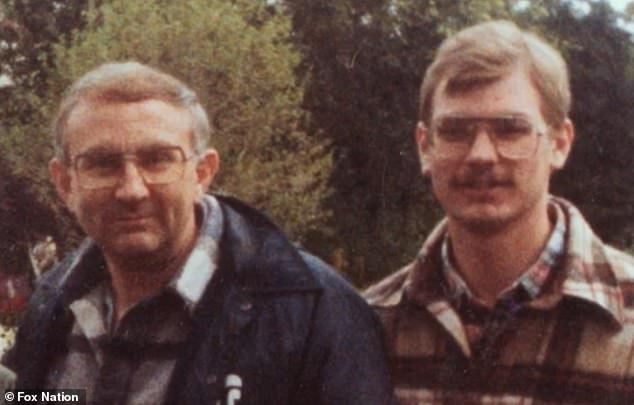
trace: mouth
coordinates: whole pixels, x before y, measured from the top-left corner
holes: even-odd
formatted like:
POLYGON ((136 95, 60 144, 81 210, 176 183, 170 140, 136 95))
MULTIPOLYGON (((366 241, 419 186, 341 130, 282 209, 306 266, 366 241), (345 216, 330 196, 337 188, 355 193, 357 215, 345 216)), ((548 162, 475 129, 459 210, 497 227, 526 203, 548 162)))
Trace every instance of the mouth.
POLYGON ((115 217, 115 220, 118 221, 131 221, 140 220, 148 218, 148 215, 124 215, 126 216, 121 216, 115 217))
POLYGON ((128 228, 140 227, 144 227, 150 221, 150 217, 146 216, 125 216, 123 217, 119 217, 115 218, 113 222, 118 225, 128 228))
POLYGON ((497 177, 490 175, 474 175, 470 176, 469 175, 465 176, 458 176, 453 179, 453 183, 458 186, 463 187, 471 187, 475 188, 486 187, 495 187, 508 186, 512 184, 512 180, 505 178, 497 177))
POLYGON ((482 181, 476 181, 460 182, 455 182, 455 187, 463 189, 472 190, 482 190, 480 191, 490 190, 498 188, 507 188, 512 186, 511 182, 500 181, 490 181, 486 180, 482 181))
POLYGON ((489 171, 484 171, 482 172, 467 172, 457 176, 451 181, 451 184, 454 188, 467 190, 484 191, 502 188, 509 188, 514 186, 512 179, 511 179, 497 175, 489 171))
POLYGON ((495 178, 487 176, 479 177, 456 179, 451 184, 454 190, 470 200, 474 202, 484 202, 488 203, 499 200, 504 192, 512 188, 513 186, 513 182, 507 179, 495 178))

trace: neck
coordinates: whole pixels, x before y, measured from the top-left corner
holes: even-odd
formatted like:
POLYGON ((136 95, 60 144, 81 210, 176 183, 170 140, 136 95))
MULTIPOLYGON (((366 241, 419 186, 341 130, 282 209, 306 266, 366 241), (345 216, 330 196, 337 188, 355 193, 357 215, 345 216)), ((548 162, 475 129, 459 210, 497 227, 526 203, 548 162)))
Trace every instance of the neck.
POLYGON ((459 270, 472 292, 487 306, 493 307, 500 293, 510 286, 538 259, 546 244, 552 229, 547 210, 547 199, 541 204, 537 204, 536 209, 521 218, 494 232, 483 233, 449 220, 448 229, 452 245, 452 251, 459 270))
POLYGON ((106 261, 111 278, 114 306, 113 322, 115 326, 132 307, 141 301, 157 294, 164 289, 183 267, 195 243, 195 232, 192 232, 183 249, 168 257, 156 256, 133 258, 114 258, 106 255, 106 261))

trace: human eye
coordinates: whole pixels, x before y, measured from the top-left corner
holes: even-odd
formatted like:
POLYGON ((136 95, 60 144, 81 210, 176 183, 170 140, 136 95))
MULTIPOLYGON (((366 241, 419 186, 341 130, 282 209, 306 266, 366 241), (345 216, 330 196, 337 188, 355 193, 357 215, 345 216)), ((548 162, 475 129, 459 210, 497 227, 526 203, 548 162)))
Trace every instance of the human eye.
POLYGON ((528 121, 522 118, 512 117, 504 118, 497 118, 493 120, 492 124, 495 134, 499 139, 508 140, 514 140, 530 136, 533 132, 533 125, 528 121))
POLYGON ((449 142, 463 142, 469 139, 472 131, 472 126, 468 120, 457 118, 446 118, 439 122, 436 128, 436 133, 439 139, 449 142))
POLYGON ((117 153, 98 152, 100 153, 92 153, 79 156, 77 160, 77 166, 78 170, 95 175, 108 175, 117 172, 121 167, 121 155, 117 153))
POLYGON ((157 148, 153 149, 149 149, 138 152, 137 155, 139 163, 144 169, 149 170, 158 171, 167 169, 179 161, 179 151, 175 148, 157 148))

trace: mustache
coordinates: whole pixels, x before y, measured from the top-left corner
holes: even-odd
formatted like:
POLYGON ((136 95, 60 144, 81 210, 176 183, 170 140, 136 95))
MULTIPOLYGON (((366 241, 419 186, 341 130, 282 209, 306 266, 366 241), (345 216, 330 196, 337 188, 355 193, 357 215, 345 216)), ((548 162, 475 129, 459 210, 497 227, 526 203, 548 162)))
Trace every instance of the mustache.
POLYGON ((495 173, 491 170, 469 170, 458 174, 450 180, 450 185, 454 187, 475 188, 498 187, 509 187, 514 185, 514 182, 512 178, 495 173))

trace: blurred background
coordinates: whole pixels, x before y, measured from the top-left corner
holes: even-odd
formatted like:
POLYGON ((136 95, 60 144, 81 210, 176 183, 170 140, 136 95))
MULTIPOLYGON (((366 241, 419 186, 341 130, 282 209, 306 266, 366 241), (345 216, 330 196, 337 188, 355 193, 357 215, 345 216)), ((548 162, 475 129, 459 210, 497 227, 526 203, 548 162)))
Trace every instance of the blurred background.
POLYGON ((58 200, 48 180, 47 164, 52 154, 49 125, 64 89, 79 75, 105 61, 135 59, 174 74, 192 86, 200 95, 216 130, 212 142, 218 148, 224 165, 214 191, 234 195, 267 212, 295 241, 333 264, 360 289, 413 259, 425 236, 442 214, 419 170, 413 137, 421 78, 442 39, 464 27, 487 19, 508 19, 545 37, 562 51, 570 66, 577 138, 569 164, 553 181, 553 192, 572 200, 581 208, 598 234, 614 245, 631 250, 634 244, 634 44, 632 39, 634 6, 625 2, 548 0, 530 1, 502 0, 183 0, 65 0, 0 0, 0 276, 0 321, 11 325, 25 305, 36 277, 81 240, 81 232, 58 200))

